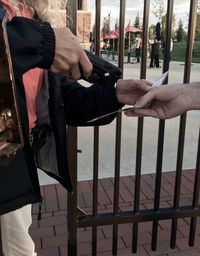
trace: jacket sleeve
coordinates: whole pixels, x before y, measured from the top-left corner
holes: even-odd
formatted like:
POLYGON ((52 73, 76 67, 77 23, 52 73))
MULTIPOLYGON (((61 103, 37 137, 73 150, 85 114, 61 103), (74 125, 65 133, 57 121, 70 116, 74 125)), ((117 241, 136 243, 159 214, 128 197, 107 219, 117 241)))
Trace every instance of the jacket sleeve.
POLYGON ((31 69, 37 67, 45 69, 49 69, 53 61, 55 52, 55 38, 54 31, 48 23, 40 23, 36 21, 27 18, 19 17, 15 17, 10 21, 6 25, 8 37, 10 50, 15 74, 22 74, 31 69))
POLYGON ((64 105, 66 117, 66 122, 68 125, 81 126, 85 126, 104 125, 109 123, 113 121, 117 114, 114 114, 94 122, 90 123, 86 122, 92 119, 104 114, 115 111, 125 106, 117 101, 115 89, 113 80, 106 79, 102 79, 96 82, 89 87, 85 87, 76 82, 70 82, 66 80, 63 84, 64 105))

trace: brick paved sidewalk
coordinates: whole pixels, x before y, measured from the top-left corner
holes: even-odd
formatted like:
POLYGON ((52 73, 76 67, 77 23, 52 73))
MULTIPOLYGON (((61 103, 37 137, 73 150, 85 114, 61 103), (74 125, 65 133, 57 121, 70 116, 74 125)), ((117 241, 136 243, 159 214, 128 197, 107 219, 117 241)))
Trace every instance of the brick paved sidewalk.
MULTIPOLYGON (((67 256, 67 193, 59 184, 40 187, 45 199, 42 210, 42 220, 38 223, 37 219, 38 205, 33 206, 33 223, 30 230, 31 235, 35 242, 38 256, 67 256)), ((188 241, 189 227, 190 219, 180 219, 178 222, 178 227, 176 248, 174 250, 170 249, 169 243, 171 222, 167 220, 159 222, 158 244, 158 248, 156 252, 152 252, 150 248, 151 238, 152 223, 148 222, 139 224, 138 248, 138 254, 131 254, 132 224, 125 224, 119 225, 118 254, 126 256, 132 255, 143 256, 195 256, 200 255, 200 222, 198 221, 196 232, 196 238, 195 247, 188 247, 188 241)), ((111 212, 113 208, 113 178, 108 178, 99 180, 99 212, 111 212)), ((126 176, 121 178, 120 189, 120 210, 133 210, 134 176, 126 176)), ((154 174, 142 176, 141 189, 141 202, 140 209, 152 209, 153 205, 154 189, 154 174)), ((82 181, 78 183, 78 204, 86 213, 90 214, 92 209, 92 181, 82 181)), ((98 256, 111 256, 112 240, 112 226, 98 227, 98 256)), ((161 196, 161 207, 168 207, 172 205, 175 172, 168 172, 163 174, 161 196)), ((191 205, 194 177, 194 170, 183 171, 180 205, 191 205)), ((78 231, 78 256, 91 256, 91 228, 84 229, 80 228, 78 231)))

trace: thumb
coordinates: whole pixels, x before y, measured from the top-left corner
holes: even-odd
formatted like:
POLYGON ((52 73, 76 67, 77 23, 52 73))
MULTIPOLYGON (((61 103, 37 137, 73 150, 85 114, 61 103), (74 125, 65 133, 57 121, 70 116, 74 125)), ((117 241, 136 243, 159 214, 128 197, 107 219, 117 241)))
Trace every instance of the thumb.
POLYGON ((142 108, 146 106, 153 100, 155 96, 154 94, 154 90, 151 90, 143 96, 138 100, 134 106, 134 108, 142 108))

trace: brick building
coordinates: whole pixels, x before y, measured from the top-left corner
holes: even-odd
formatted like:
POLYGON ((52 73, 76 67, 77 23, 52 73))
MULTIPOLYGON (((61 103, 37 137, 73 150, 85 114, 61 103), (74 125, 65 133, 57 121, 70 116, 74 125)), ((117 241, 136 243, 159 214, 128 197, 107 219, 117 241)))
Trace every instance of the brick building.
POLYGON ((89 42, 91 27, 91 12, 87 10, 87 0, 79 0, 78 3, 77 23, 77 35, 79 39, 80 42, 84 47, 89 48, 90 42, 89 42))

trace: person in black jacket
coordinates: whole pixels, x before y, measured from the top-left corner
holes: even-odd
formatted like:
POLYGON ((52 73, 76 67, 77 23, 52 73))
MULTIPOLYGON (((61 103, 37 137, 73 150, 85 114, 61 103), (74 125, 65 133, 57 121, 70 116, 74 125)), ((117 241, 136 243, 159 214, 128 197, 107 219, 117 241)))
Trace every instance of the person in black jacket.
MULTIPOLYGON (((115 89, 116 82, 111 76, 101 80, 87 88, 74 81, 70 82, 66 79, 66 74, 78 79, 81 71, 76 68, 80 61, 80 56, 85 56, 82 51, 76 42, 75 46, 79 49, 74 51, 74 45, 70 44, 75 53, 75 62, 70 62, 70 58, 62 55, 56 60, 57 48, 59 44, 64 45, 64 39, 60 32, 67 29, 53 30, 48 23, 40 23, 31 19, 31 11, 37 9, 38 11, 38 4, 42 2, 26 0, 27 5, 20 3, 20 11, 22 15, 29 18, 18 17, 14 17, 7 24, 7 30, 12 58, 17 90, 17 101, 20 113, 25 144, 23 149, 17 153, 15 157, 9 165, 0 167, 0 208, 3 248, 5 256, 27 256, 36 255, 33 242, 28 233, 28 229, 31 223, 31 204, 38 202, 41 198, 37 172, 37 167, 39 167, 52 177, 56 178, 69 192, 73 190, 70 178, 67 161, 66 142, 66 124, 80 126, 88 125, 88 120, 103 114, 114 111, 120 108, 125 104, 134 104, 139 96, 144 95, 143 91, 149 91, 149 82, 136 80, 119 80, 115 89), (48 132, 48 139, 38 152, 33 153, 34 145, 30 139, 33 133, 37 134, 42 131, 48 132), (62 70, 62 73, 56 74, 50 71, 58 72, 62 70), (60 37, 56 36, 58 30, 60 37)), ((104 125, 109 123, 114 119, 116 115, 112 115, 101 120, 94 122, 90 125, 104 125)), ((86 56, 84 71, 89 74, 91 71, 91 65, 86 56)), ((9 1, 5 1, 7 8, 11 15, 12 7, 16 5, 8 5, 9 1)), ((76 41, 76 37, 70 34, 74 43, 76 41)), ((41 14, 37 11, 37 15, 41 19, 41 14)), ((19 2, 12 0, 12 3, 19 2)), ((48 1, 44 1, 48 6, 48 1)), ((57 1, 49 1, 52 3, 57 1)), ((66 36, 66 43, 68 39, 66 36)))
POLYGON ((150 66, 150 68, 155 67, 159 68, 160 67, 159 62, 159 55, 160 41, 158 41, 157 37, 156 39, 155 37, 154 42, 155 43, 151 44, 151 53, 150 57, 151 57, 150 64, 149 68, 150 66))

